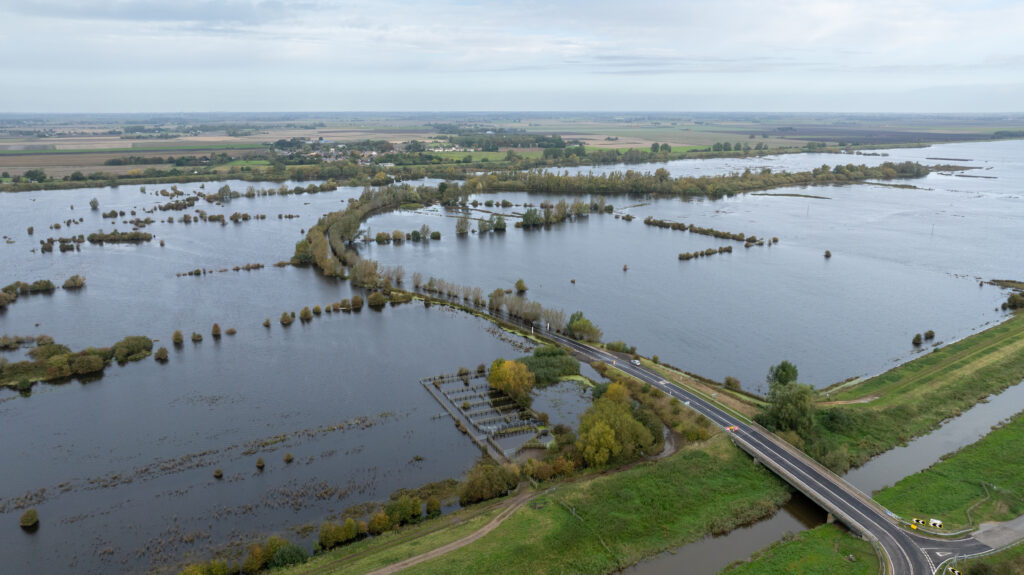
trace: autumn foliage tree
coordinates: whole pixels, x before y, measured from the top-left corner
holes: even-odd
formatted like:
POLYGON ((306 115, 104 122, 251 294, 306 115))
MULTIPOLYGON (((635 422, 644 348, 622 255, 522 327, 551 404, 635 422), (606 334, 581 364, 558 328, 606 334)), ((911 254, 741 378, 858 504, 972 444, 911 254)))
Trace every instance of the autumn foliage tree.
POLYGON ((611 383, 606 390, 581 417, 577 447, 589 467, 597 467, 620 461, 627 461, 646 454, 656 443, 654 433, 639 420, 648 418, 639 418, 633 407, 629 392, 625 386, 619 383, 611 383))
POLYGON ((514 361, 509 361, 499 358, 492 363, 488 378, 491 388, 502 391, 520 405, 528 408, 532 400, 530 393, 535 385, 535 376, 524 364, 514 361))

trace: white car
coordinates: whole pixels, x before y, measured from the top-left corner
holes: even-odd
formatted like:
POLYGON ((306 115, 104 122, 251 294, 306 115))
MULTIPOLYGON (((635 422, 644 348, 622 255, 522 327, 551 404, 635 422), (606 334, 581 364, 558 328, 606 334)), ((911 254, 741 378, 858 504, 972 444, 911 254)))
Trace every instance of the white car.
POLYGON ((634 359, 630 361, 633 365, 640 366, 641 364, 640 360, 634 359))

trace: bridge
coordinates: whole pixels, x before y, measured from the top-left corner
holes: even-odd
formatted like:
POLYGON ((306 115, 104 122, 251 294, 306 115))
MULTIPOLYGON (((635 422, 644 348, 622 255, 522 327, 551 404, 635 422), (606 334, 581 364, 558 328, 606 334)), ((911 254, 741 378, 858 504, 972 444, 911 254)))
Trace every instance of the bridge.
POLYGON ((835 474, 762 427, 732 414, 702 396, 671 384, 659 373, 627 362, 608 352, 544 330, 535 330, 540 334, 588 359, 612 366, 668 395, 679 399, 717 425, 729 432, 735 444, 791 485, 800 491, 853 531, 874 544, 881 552, 886 572, 892 575, 921 575, 937 573, 944 562, 952 558, 980 554, 992 549, 971 537, 952 539, 937 539, 908 531, 882 506, 835 474))

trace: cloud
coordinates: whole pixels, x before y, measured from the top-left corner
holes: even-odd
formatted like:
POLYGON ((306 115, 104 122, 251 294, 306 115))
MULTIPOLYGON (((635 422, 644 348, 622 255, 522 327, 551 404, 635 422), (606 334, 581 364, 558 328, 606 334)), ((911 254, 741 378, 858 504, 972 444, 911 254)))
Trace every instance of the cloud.
POLYGON ((12 80, 0 95, 0 109, 14 110, 43 103, 69 111, 147 104, 162 109, 230 109, 254 104, 289 110, 299 102, 322 110, 395 103, 401 109, 431 109, 477 97, 483 106, 508 101, 512 88, 526 106, 541 110, 567 100, 597 106, 597 100, 629 102, 645 94, 686 105, 686 97, 715 93, 728 101, 774 101, 796 92, 851 107, 866 105, 863 98, 837 98, 871 85, 874 101, 898 101, 896 94, 954 82, 964 90, 1024 76, 1024 46, 1018 39, 1017 23, 1024 21, 1024 6, 1016 2, 971 3, 917 0, 782 0, 772 3, 749 0, 620 1, 458 0, 411 1, 275 0, 79 0, 0 0, 0 20, 6 24, 0 39, 0 73, 12 80), (43 100, 28 89, 63 93, 43 100))

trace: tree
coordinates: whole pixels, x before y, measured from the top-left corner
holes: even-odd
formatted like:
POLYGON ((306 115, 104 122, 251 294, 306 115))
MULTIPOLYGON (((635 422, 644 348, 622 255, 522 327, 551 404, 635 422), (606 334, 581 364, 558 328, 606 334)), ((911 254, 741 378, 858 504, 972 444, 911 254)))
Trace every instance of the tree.
POLYGON ((368 526, 369 534, 378 535, 390 528, 391 522, 387 514, 383 511, 378 511, 372 515, 368 526))
POLYGON ((31 169, 24 172, 23 177, 28 180, 34 182, 43 182, 47 179, 47 175, 45 173, 42 169, 31 169))
POLYGON ((456 235, 465 235, 469 233, 470 227, 470 223, 468 215, 464 215, 458 219, 456 225, 456 235))
POLYGON ((436 496, 432 496, 427 499, 426 506, 426 513, 428 518, 438 517, 441 513, 441 504, 439 500, 436 496))
POLYGON ((527 287, 524 280, 520 277, 515 283, 514 287, 517 293, 523 293, 527 291, 527 287))
POLYGON ((524 408, 528 408, 532 400, 530 393, 535 385, 535 376, 524 364, 514 361, 509 361, 499 358, 492 363, 488 379, 491 388, 502 391, 524 408))
POLYGON ((89 202, 90 207, 93 211, 98 210, 99 206, 99 202, 97 198, 93 197, 89 202))
POLYGON ((612 456, 618 455, 621 451, 621 447, 615 440, 615 433, 604 421, 599 421, 585 432, 581 434, 580 441, 585 462, 592 467, 598 467, 606 464, 612 456))
POLYGON ((768 426, 780 431, 794 430, 802 437, 808 437, 814 425, 814 390, 810 385, 793 382, 773 385, 767 397, 769 407, 764 413, 763 419, 768 426))
POLYGON ((766 377, 766 381, 770 387, 774 385, 783 385, 794 382, 798 379, 798 371, 796 366, 787 360, 783 360, 780 364, 771 366, 766 377))
POLYGON ((566 329, 570 336, 586 341, 596 342, 600 341, 602 334, 601 330, 591 322, 583 316, 582 312, 578 311, 571 315, 566 329))

